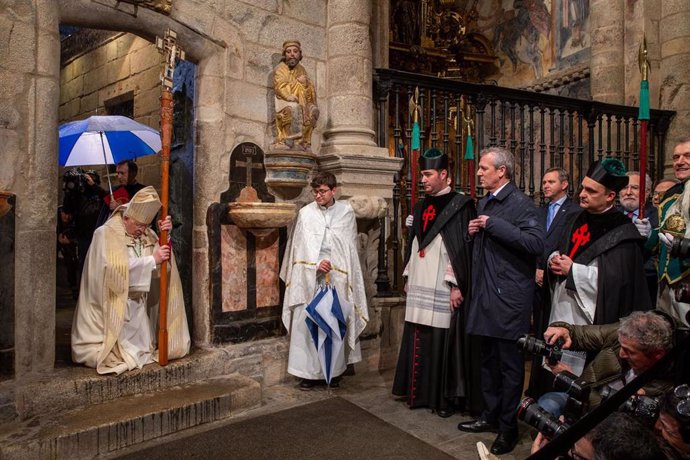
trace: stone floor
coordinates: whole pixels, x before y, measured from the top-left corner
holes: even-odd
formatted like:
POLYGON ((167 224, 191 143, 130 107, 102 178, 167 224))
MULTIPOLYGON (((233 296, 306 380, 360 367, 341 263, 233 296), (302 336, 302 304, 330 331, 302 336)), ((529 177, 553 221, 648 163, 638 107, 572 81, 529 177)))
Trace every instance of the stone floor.
MULTIPOLYGON (((459 432, 456 427, 458 423, 469 418, 459 414, 443 419, 425 409, 409 410, 403 401, 398 401, 390 392, 393 376, 393 370, 380 373, 371 373, 345 377, 340 388, 331 390, 320 388, 310 391, 300 391, 297 387, 296 381, 264 389, 262 406, 217 423, 208 424, 171 436, 144 443, 106 458, 115 458, 126 453, 130 453, 183 437, 192 436, 201 432, 239 421, 337 395, 357 405, 389 423, 432 445, 458 459, 477 459, 476 442, 483 441, 489 448, 495 435, 490 433, 482 434, 474 434, 459 432)), ((532 431, 529 427, 521 425, 521 441, 513 452, 500 457, 504 459, 522 459, 529 456, 532 431)), ((369 453, 369 458, 378 458, 374 453, 369 453)), ((179 458, 185 458, 185 454, 181 452, 179 458)))

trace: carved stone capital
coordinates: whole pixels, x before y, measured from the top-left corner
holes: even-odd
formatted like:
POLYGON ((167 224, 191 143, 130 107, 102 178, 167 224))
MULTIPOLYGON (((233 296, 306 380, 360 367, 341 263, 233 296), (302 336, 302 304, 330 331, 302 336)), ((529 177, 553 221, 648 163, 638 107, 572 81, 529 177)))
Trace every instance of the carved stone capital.
POLYGON ((359 219, 378 219, 385 216, 387 211, 388 206, 384 198, 376 196, 361 195, 357 195, 349 198, 348 200, 354 210, 355 216, 359 219))

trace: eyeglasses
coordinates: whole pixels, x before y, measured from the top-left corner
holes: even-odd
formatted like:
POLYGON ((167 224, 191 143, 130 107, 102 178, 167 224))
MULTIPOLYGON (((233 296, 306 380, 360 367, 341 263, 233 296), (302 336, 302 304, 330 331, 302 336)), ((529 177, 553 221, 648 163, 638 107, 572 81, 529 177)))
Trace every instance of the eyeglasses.
POLYGON ((330 187, 329 189, 314 189, 312 190, 312 194, 315 196, 322 196, 331 191, 330 187))
POLYGON ((678 413, 684 416, 690 416, 690 386, 687 384, 683 384, 678 386, 674 390, 674 395, 681 400, 678 403, 676 408, 678 413))

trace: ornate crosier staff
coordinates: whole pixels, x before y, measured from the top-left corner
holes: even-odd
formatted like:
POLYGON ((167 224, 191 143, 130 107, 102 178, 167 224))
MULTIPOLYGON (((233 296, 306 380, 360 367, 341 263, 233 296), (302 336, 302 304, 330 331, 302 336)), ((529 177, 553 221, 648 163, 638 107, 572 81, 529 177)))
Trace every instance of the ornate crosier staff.
POLYGON ((647 52, 646 36, 643 35, 643 40, 639 48, 638 63, 641 74, 640 95, 638 119, 640 122, 640 132, 639 169, 640 173, 639 186, 639 219, 644 218, 646 198, 647 146, 648 122, 650 119, 650 102, 648 77, 650 72, 650 66, 647 58, 648 50, 647 52))
POLYGON ((419 180, 417 176, 417 159, 420 154, 421 148, 419 117, 420 106, 418 102, 419 100, 419 89, 417 86, 415 89, 414 97, 410 97, 409 110, 413 118, 413 123, 411 145, 410 163, 411 167, 411 212, 414 208, 417 196, 417 188, 419 180))
MULTIPOLYGON (((162 85, 161 100, 161 135, 162 139, 161 160, 161 220, 165 220, 168 214, 168 187, 170 150, 172 133, 173 107, 173 98, 172 93, 174 69, 177 59, 185 59, 185 53, 176 44, 176 32, 168 28, 164 38, 156 37, 156 45, 160 53, 165 56, 164 70, 161 76, 162 85)), ((163 366, 168 363, 168 340, 167 317, 168 291, 168 280, 167 261, 162 261, 160 275, 160 303, 158 344, 159 354, 159 364, 163 366)), ((168 244, 168 232, 161 230, 159 238, 159 245, 168 244)))

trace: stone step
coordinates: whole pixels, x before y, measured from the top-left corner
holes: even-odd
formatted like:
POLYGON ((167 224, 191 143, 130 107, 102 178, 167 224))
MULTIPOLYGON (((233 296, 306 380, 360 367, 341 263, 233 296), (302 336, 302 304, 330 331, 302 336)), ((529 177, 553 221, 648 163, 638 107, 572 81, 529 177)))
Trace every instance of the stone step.
POLYGON ((256 380, 238 374, 219 377, 196 383, 182 385, 161 391, 123 398, 66 412, 58 416, 38 417, 15 424, 15 428, 0 433, 0 458, 10 460, 30 458, 53 459, 73 459, 90 458, 119 450, 136 444, 203 424, 220 420, 240 411, 261 406, 261 386, 256 380))
MULTIPOLYGON (((50 412, 58 412, 105 402, 133 395, 164 390, 176 386, 188 384, 240 371, 244 374, 259 378, 258 372, 245 372, 242 348, 238 347, 237 351, 230 353, 221 349, 208 349, 194 350, 192 354, 177 360, 170 361, 167 366, 162 367, 156 363, 150 364, 141 369, 126 372, 120 375, 98 375, 94 369, 79 366, 57 369, 54 373, 33 381, 22 381, 21 385, 16 385, 16 407, 19 417, 24 420, 36 415, 43 415, 50 412)), ((260 355, 252 359, 260 361, 260 355)))

